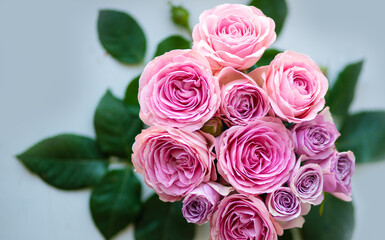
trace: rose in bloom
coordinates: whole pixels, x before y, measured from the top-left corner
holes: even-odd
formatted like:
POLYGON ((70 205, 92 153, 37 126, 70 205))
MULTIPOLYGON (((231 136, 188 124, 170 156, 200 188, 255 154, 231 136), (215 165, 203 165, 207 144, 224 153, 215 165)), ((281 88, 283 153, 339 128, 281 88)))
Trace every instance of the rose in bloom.
POLYGON ((163 201, 176 201, 181 199, 203 182, 209 181, 210 179, 215 180, 215 169, 213 162, 215 156, 212 152, 213 146, 215 139, 210 135, 199 131, 193 132, 167 127, 159 127, 151 127, 142 131, 135 139, 133 147, 132 161, 136 171, 144 176, 144 180, 149 187, 153 188, 163 201))
POLYGON ((247 239, 272 240, 277 240, 277 232, 280 236, 283 232, 283 231, 270 215, 263 201, 258 197, 249 196, 240 194, 235 194, 224 198, 219 204, 210 221, 210 239, 213 240, 247 239))
POLYGON ((325 102, 324 97, 328 88, 328 82, 326 78, 320 70, 316 63, 307 56, 303 54, 297 53, 290 51, 286 51, 277 55, 271 63, 264 74, 266 92, 269 96, 272 109, 277 116, 286 121, 293 123, 298 123, 314 119, 318 112, 323 109, 325 102))
POLYGON ((333 154, 326 159, 320 162, 319 163, 322 168, 324 172, 324 191, 331 193, 336 197, 342 200, 347 201, 351 201, 352 188, 351 185, 351 178, 354 172, 355 166, 355 157, 352 151, 344 152, 340 152, 335 151, 333 154))
POLYGON ((245 126, 233 126, 221 134, 217 139, 215 147, 218 161, 217 165, 219 174, 240 193, 249 194, 259 194, 272 192, 278 188, 287 181, 294 167, 295 163, 294 145, 290 133, 279 119, 271 117, 262 117, 245 126))
POLYGON ((305 155, 311 159, 323 159, 329 156, 334 152, 335 144, 334 146, 336 140, 340 135, 334 123, 332 118, 328 106, 321 113, 317 115, 315 119, 298 124, 292 125, 291 131, 293 135, 293 139, 295 143, 295 150, 298 155, 305 155))
POLYGON ((228 126, 239 125, 245 125, 260 117, 266 116, 270 108, 268 97, 265 91, 251 78, 249 76, 230 67, 223 68, 218 75, 218 79, 221 90, 221 103, 218 111, 220 116, 228 126))
POLYGON ((263 54, 265 50, 274 42, 276 38, 274 21, 270 18, 266 17, 260 10, 254 7, 240 4, 224 4, 215 7, 202 13, 199 18, 199 23, 193 28, 193 49, 197 50, 203 54, 208 59, 213 70, 219 70, 224 67, 229 66, 241 70, 249 68, 257 62, 263 54))
POLYGON ((302 202, 306 203, 310 203, 314 205, 320 204, 323 200, 323 173, 321 168, 318 164, 310 163, 302 166, 294 173, 292 179, 290 183, 290 187, 294 194, 301 199, 302 202))
POLYGON ((196 188, 191 192, 184 198, 183 203, 182 211, 183 215, 189 223, 194 223, 200 225, 206 223, 210 219, 213 212, 219 202, 223 196, 226 196, 230 193, 231 189, 230 187, 226 187, 218 183, 212 182, 203 183, 196 188))
POLYGON ((199 129, 212 117, 219 107, 219 87, 217 81, 213 78, 211 69, 206 59, 197 52, 192 50, 173 50, 152 60, 151 62, 147 64, 139 80, 139 92, 138 97, 140 105, 140 117, 144 123, 150 126, 170 126, 187 129, 191 131, 199 129))
POLYGON ((283 229, 288 229, 296 227, 302 227, 305 220, 302 216, 307 214, 310 210, 310 204, 306 203, 302 203, 299 198, 295 195, 289 187, 281 187, 269 194, 267 194, 266 200, 266 204, 270 213, 283 229))

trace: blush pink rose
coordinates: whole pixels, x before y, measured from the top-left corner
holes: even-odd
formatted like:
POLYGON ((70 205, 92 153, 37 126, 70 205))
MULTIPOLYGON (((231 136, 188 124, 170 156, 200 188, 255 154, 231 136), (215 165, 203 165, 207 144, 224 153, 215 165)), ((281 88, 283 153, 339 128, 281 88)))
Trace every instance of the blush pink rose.
POLYGON ((214 182, 208 182, 201 184, 186 196, 183 201, 182 213, 185 218, 187 222, 196 224, 201 225, 207 222, 211 217, 215 209, 220 201, 223 197, 228 195, 233 189, 230 187, 226 187, 218 183, 214 182))
POLYGON ((303 122, 299 124, 294 124, 290 129, 293 135, 293 139, 295 143, 295 152, 299 155, 305 155, 311 159, 323 159, 329 156, 334 152, 335 146, 335 141, 340 135, 334 123, 328 107, 327 107, 312 120, 303 122))
POLYGON ((218 161, 217 165, 219 174, 239 192, 241 193, 254 195, 272 192, 278 188, 287 181, 295 165, 294 145, 290 133, 279 119, 270 117, 262 117, 245 126, 233 126, 221 134, 217 139, 215 148, 218 161))
POLYGON ((268 97, 265 91, 251 78, 249 76, 230 67, 223 68, 218 75, 218 80, 221 90, 221 103, 218 112, 219 115, 228 126, 239 125, 246 125, 252 122, 256 119, 267 115, 270 108, 268 97))
POLYGON ((213 240, 247 239, 270 240, 277 240, 277 234, 281 235, 283 232, 282 228, 277 224, 271 216, 262 200, 258 197, 250 196, 239 194, 235 194, 226 197, 220 202, 210 221, 210 239, 213 240))
POLYGON ((328 88, 328 82, 326 78, 320 70, 316 63, 306 55, 289 51, 278 54, 266 69, 267 71, 262 73, 265 80, 265 88, 269 97, 272 109, 276 115, 282 119, 291 123, 298 123, 314 119, 318 112, 322 110, 325 104, 324 97, 328 88))
POLYGON ((197 50, 208 59, 213 70, 215 71, 228 66, 241 70, 249 68, 257 62, 263 54, 266 49, 274 42, 276 38, 274 21, 270 18, 266 17, 260 10, 252 6, 248 6, 240 4, 224 4, 215 7, 202 13, 199 18, 199 23, 193 28, 193 49, 197 50))
POLYGON ((157 57, 147 64, 139 80, 139 92, 138 96, 140 107, 140 117, 144 123, 150 126, 169 126, 181 128, 192 131, 200 129, 214 114, 217 110, 220 104, 219 93, 219 87, 216 79, 212 76, 212 72, 206 59, 197 52, 192 50, 174 50, 157 57))
POLYGON ((212 152, 215 140, 213 136, 199 131, 193 132, 167 127, 159 127, 151 127, 142 131, 135 139, 133 147, 132 161, 136 172, 142 174, 147 185, 155 190, 162 201, 177 201, 181 199, 203 182, 216 179, 215 173, 214 160, 215 156, 212 152))

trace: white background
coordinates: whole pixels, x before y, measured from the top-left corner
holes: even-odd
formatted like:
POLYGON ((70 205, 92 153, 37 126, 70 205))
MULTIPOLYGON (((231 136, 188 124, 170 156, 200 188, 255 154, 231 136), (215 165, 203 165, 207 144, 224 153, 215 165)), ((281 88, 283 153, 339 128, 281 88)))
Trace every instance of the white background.
MULTIPOLYGON (((143 66, 130 67, 120 64, 105 53, 98 41, 96 25, 98 9, 109 8, 123 10, 134 16, 144 29, 148 42, 146 62, 150 60, 159 41, 168 36, 182 31, 170 23, 167 0, 143 0, 139 1, 119 0, 0 0, 0 169, 0 240, 38 239, 43 240, 92 239, 97 240, 103 238, 94 226, 88 208, 89 190, 70 192, 54 189, 29 172, 14 156, 43 138, 65 132, 94 136, 92 124, 93 113, 97 103, 108 87, 117 95, 122 97, 127 83, 140 72, 143 66)), ((364 58, 366 60, 353 105, 353 111, 364 109, 385 109, 385 81, 383 77, 385 49, 383 45, 385 41, 383 11, 385 4, 377 0, 326 0, 320 1, 298 0, 288 0, 290 12, 284 29, 275 47, 306 53, 321 65, 329 67, 331 80, 346 63, 364 58)), ((381 239, 385 212, 383 201, 385 197, 384 187, 385 161, 357 167, 353 180, 354 199, 356 207, 356 227, 353 240, 370 239, 381 239)), ((190 21, 193 25, 197 23, 199 14, 204 10, 225 2, 220 0, 174 1, 183 4, 191 11, 190 21)), ((132 230, 128 228, 114 239, 132 239, 132 230)), ((196 239, 207 239, 207 227, 202 227, 196 239)), ((232 2, 247 3, 243 0, 232 2)))

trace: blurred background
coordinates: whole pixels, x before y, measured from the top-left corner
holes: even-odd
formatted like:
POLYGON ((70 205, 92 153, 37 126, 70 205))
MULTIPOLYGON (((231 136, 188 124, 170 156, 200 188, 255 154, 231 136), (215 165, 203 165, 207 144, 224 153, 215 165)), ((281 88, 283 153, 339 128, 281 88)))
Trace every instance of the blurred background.
MULTIPOLYGON (((130 67, 119 63, 107 54, 98 41, 96 23, 99 9, 115 9, 127 12, 133 16, 144 29, 148 41, 146 62, 151 60, 157 44, 168 35, 179 33, 187 35, 170 21, 168 0, 81 0, 0 0, 0 188, 0 240, 39 239, 43 240, 88 239, 104 239, 93 224, 88 205, 90 190, 65 192, 51 187, 32 174, 14 157, 43 138, 66 132, 94 137, 92 121, 94 111, 99 100, 108 87, 118 96, 122 97, 129 81, 141 72, 143 65, 130 67)), ((365 59, 364 65, 351 111, 380 109, 385 111, 385 80, 383 76, 385 49, 385 38, 383 14, 385 3, 377 0, 360 1, 356 0, 326 0, 320 1, 298 0, 288 0, 289 15, 280 37, 273 47, 306 53, 320 65, 328 68, 330 80, 334 80, 338 72, 348 63, 365 59)), ((383 238, 383 217, 385 213, 383 202, 385 195, 384 187, 385 161, 358 166, 353 177, 353 196, 356 212, 356 225, 353 240, 383 238)), ((183 4, 190 12, 190 24, 195 25, 201 12, 226 1, 214 0, 208 1, 198 0, 190 1, 174 0, 173 4, 183 4)), ((199 227, 196 239, 208 239, 208 226, 199 227)), ((132 239, 132 229, 128 228, 117 236, 115 240, 132 239)), ((249 3, 243 0, 235 0, 231 3, 249 3)))

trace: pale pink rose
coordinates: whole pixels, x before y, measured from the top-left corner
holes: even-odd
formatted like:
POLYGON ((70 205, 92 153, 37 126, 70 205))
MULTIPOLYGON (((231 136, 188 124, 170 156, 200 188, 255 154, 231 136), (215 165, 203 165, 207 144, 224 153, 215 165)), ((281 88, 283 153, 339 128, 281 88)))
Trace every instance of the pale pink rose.
POLYGON ((327 107, 312 120, 303 122, 298 124, 294 124, 290 129, 293 135, 293 139, 295 143, 295 152, 299 155, 305 155, 311 159, 323 159, 331 155, 335 150, 335 141, 340 135, 334 123, 328 107, 327 107))
POLYGON ((335 152, 327 158, 323 160, 313 160, 318 162, 321 167, 322 167, 324 175, 324 191, 330 193, 336 197, 344 201, 352 201, 351 194, 352 196, 351 178, 355 169, 355 157, 352 151, 344 152, 335 152))
POLYGON ((226 187, 218 183, 214 182, 208 182, 201 184, 186 196, 183 201, 182 213, 185 218, 187 222, 196 224, 201 225, 207 222, 211 217, 215 209, 219 202, 223 197, 228 195, 233 189, 230 187, 226 187))
POLYGON ((262 73, 265 80, 265 88, 269 97, 272 109, 276 115, 282 119, 291 123, 298 123, 314 119, 319 111, 323 109, 325 102, 324 97, 328 88, 328 82, 326 78, 320 70, 316 63, 306 55, 289 51, 278 54, 270 64, 266 72, 262 73))
POLYGON ((168 127, 158 127, 151 127, 142 131, 135 139, 133 147, 132 161, 136 171, 144 176, 144 180, 148 186, 154 189, 162 201, 177 201, 181 199, 203 182, 216 179, 214 163, 215 156, 212 152, 213 146, 215 140, 213 136, 199 131, 192 132, 168 127))
POLYGON ((294 145, 290 133, 279 119, 270 117, 262 117, 245 126, 233 126, 221 134, 217 139, 215 148, 218 161, 217 165, 219 174, 240 193, 255 195, 272 192, 278 188, 288 180, 295 165, 294 145))
MULTIPOLYGON (((291 178, 290 187, 294 194, 299 197, 302 202, 306 203, 310 203, 314 205, 318 205, 324 200, 323 191, 324 181, 322 168, 318 164, 310 163, 302 166, 298 168, 299 164, 297 165, 296 169, 291 178)), ((301 157, 298 162, 301 162, 301 157)))
POLYGON ((200 129, 214 114, 217 110, 220 104, 219 93, 219 87, 217 81, 213 76, 209 64, 206 59, 197 52, 192 50, 174 50, 157 57, 147 64, 139 80, 139 92, 138 97, 140 105, 140 117, 144 123, 150 126, 169 126, 181 128, 192 131, 200 129))
POLYGON ((215 7, 202 13, 199 18, 199 23, 193 28, 193 49, 197 50, 207 57, 213 70, 215 71, 228 66, 241 70, 249 68, 253 65, 260 59, 264 52, 276 39, 275 28, 275 24, 272 19, 267 17, 258 9, 252 6, 248 6, 240 4, 224 4, 215 7))
POLYGON ((219 115, 228 126, 239 125, 246 125, 261 117, 266 116, 270 108, 268 97, 265 91, 251 78, 249 76, 230 67, 223 68, 218 75, 218 80, 221 90, 221 103, 218 112, 219 115))
POLYGON ((239 194, 235 194, 226 197, 220 202, 210 221, 210 240, 250 239, 267 240, 277 240, 277 234, 281 235, 283 232, 282 228, 277 224, 271 216, 262 200, 257 195, 256 197, 239 194))
POLYGON ((281 187, 271 193, 267 194, 265 202, 270 213, 283 229, 288 229, 292 228, 297 227, 301 228, 305 221, 302 216, 307 214, 310 210, 310 203, 302 203, 300 199, 295 195, 289 187, 281 187))

